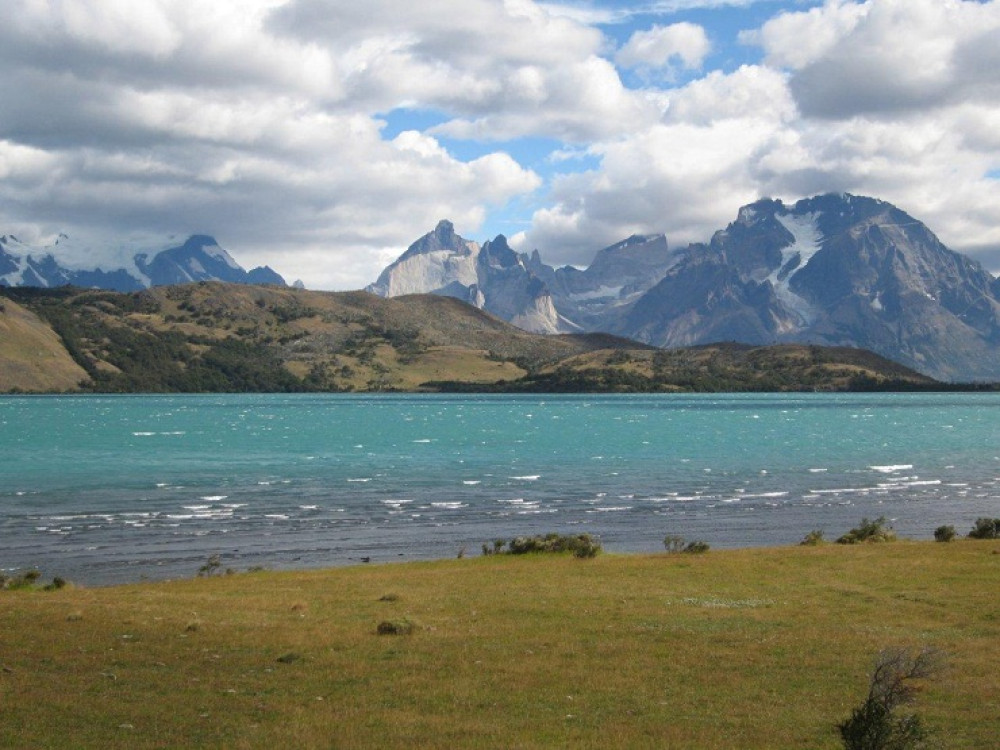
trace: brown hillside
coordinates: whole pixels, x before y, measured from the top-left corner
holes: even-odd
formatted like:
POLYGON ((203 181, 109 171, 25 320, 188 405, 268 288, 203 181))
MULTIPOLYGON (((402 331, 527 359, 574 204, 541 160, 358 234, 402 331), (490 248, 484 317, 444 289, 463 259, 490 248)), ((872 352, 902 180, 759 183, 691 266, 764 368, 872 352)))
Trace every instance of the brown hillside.
POLYGON ((89 378, 88 390, 112 392, 475 390, 502 391, 623 391, 841 390, 859 387, 932 387, 935 382, 866 351, 797 345, 763 347, 723 344, 665 351, 604 334, 547 336, 528 333, 456 299, 430 295, 415 295, 386 299, 363 292, 317 292, 278 287, 201 282, 132 293, 71 289, 0 289, 0 298, 11 312, 3 319, 20 332, 5 335, 3 371, 2 389, 48 390, 72 388, 82 379, 89 378), (27 334, 44 337, 44 346, 27 334), (52 381, 30 373, 45 373, 52 381))
POLYGON ((0 392, 21 391, 62 391, 78 389, 80 382, 88 379, 86 371, 75 362, 51 327, 32 312, 10 300, 0 298, 0 392))

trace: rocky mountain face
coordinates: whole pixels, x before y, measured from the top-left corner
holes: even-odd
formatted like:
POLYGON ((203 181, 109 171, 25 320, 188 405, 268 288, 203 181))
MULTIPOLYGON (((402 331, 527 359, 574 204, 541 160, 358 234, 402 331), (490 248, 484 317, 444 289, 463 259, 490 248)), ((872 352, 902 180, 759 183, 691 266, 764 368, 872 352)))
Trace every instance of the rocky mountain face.
POLYGON ((613 314, 637 299, 663 277, 678 256, 668 249, 665 238, 661 235, 631 237, 599 252, 585 271, 571 267, 554 268, 544 263, 537 251, 530 255, 515 253, 502 235, 481 245, 458 236, 450 222, 442 220, 435 230, 413 243, 401 257, 383 271, 379 279, 366 290, 383 297, 417 293, 432 293, 459 298, 533 333, 558 333, 607 330, 606 322, 613 314))
POLYGON ((942 380, 997 380, 1000 376, 1000 307, 994 279, 979 264, 946 248, 923 224, 887 202, 846 195, 829 195, 801 201, 790 207, 776 201, 761 201, 741 209, 736 221, 715 235, 709 244, 689 247, 683 260, 629 309, 626 315, 611 324, 608 329, 660 346, 670 347, 711 341, 732 340, 755 344, 797 342, 867 348, 942 380))
POLYGON ((92 258, 106 256, 103 248, 87 248, 63 235, 53 247, 35 247, 22 243, 12 236, 0 236, 0 286, 54 287, 67 285, 123 291, 137 291, 148 287, 212 280, 236 283, 285 285, 284 279, 267 266, 245 271, 211 236, 193 235, 182 241, 168 241, 155 248, 119 248, 115 254, 116 260, 103 261, 95 268, 92 258))
POLYGON ((1000 380, 1000 283, 977 263, 946 248, 925 225, 892 205, 873 198, 831 193, 788 205, 776 200, 762 200, 740 209, 736 220, 709 241, 671 250, 662 235, 632 237, 599 252, 587 270, 546 266, 537 250, 529 256, 512 252, 502 237, 481 247, 458 237, 447 222, 425 238, 415 244, 368 289, 389 297, 395 288, 457 296, 536 333, 573 330, 609 332, 661 347, 679 347, 731 340, 754 345, 789 342, 866 348, 939 379, 953 381, 1000 380))
POLYGON ((441 221, 434 230, 413 243, 403 255, 381 273, 378 280, 366 290, 385 298, 407 294, 430 293, 458 298, 531 332, 538 333, 559 333, 580 329, 559 315, 553 303, 552 295, 546 284, 526 265, 525 258, 514 252, 503 235, 481 245, 457 235, 451 222, 441 221))

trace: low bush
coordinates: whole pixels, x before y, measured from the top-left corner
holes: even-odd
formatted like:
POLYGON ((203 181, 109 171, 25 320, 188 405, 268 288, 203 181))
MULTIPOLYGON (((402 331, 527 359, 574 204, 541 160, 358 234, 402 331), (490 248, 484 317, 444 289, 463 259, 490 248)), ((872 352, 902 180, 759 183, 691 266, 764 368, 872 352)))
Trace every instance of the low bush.
POLYGON ((562 535, 555 533, 550 533, 543 536, 517 537, 508 541, 500 539, 494 541, 492 548, 484 543, 482 550, 484 555, 501 554, 561 553, 570 552, 577 558, 594 558, 602 549, 599 539, 587 533, 575 535, 562 535))
POLYGON ((940 669, 941 661, 940 653, 931 649, 924 649, 913 655, 902 649, 882 650, 877 660, 870 682, 869 692, 864 702, 853 710, 851 716, 837 725, 845 750, 916 750, 926 746, 931 734, 916 714, 898 716, 896 711, 899 707, 913 702, 919 689, 919 682, 931 676, 940 669))
POLYGON ((824 542, 824 532, 821 530, 812 530, 806 534, 800 543, 801 546, 816 546, 824 542))
POLYGON ((386 620, 379 623, 376 630, 378 635, 408 635, 412 634, 414 630, 414 626, 412 622, 405 618, 396 620, 386 620))
POLYGON ((934 533, 934 537, 937 542, 950 542, 956 537, 956 531, 954 525, 942 525, 935 529, 934 533))
POLYGON ((859 526, 853 528, 836 540, 838 544, 875 543, 882 542, 896 541, 896 534, 891 528, 886 526, 886 520, 883 516, 873 520, 864 517, 859 526))
POLYGON ((33 588, 41 575, 40 571, 36 569, 32 569, 10 576, 0 574, 0 589, 14 590, 27 589, 33 588))
POLYGON ((205 577, 214 575, 220 572, 222 564, 220 555, 214 554, 209 557, 205 564, 201 565, 198 569, 197 574, 198 577, 205 577))
POLYGON ((980 539, 995 539, 1000 538, 1000 519, 981 518, 977 519, 973 528, 968 534, 969 538, 980 539))
POLYGON ((682 551, 688 554, 701 554, 706 552, 710 549, 710 545, 704 541, 692 541, 685 546, 682 551))
POLYGON ((681 536, 677 535, 667 535, 664 539, 663 543, 665 548, 668 553, 679 553, 683 551, 686 543, 685 539, 681 536))

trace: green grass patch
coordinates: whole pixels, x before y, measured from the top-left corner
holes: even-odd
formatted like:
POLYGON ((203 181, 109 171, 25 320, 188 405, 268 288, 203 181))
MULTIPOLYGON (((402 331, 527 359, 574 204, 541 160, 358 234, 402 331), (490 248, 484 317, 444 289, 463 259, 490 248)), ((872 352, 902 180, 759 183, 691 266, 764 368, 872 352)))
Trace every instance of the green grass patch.
POLYGON ((436 562, 196 578, 175 582, 93 589, 0 591, 0 747, 148 748, 177 747, 232 748, 314 747, 451 748, 539 747, 840 748, 837 728, 866 697, 873 660, 884 648, 936 649, 949 666, 922 690, 913 708, 947 748, 994 747, 1000 713, 995 667, 1000 661, 999 558, 996 541, 961 540, 949 545, 930 542, 714 551, 707 555, 601 555, 585 562, 568 555, 494 555, 436 562), (379 635, 380 623, 419 623, 406 637, 379 635))

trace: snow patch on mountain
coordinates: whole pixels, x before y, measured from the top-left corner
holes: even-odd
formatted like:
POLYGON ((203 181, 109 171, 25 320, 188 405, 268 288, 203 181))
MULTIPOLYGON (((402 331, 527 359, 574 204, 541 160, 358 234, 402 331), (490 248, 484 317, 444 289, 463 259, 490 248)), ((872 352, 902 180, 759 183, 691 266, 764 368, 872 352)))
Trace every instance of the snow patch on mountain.
POLYGON ((777 215, 774 216, 793 237, 793 243, 781 249, 781 263, 767 278, 771 283, 778 298, 787 310, 798 318, 800 327, 804 327, 816 320, 817 312, 808 301, 790 289, 790 283, 793 277, 808 265, 809 261, 821 249, 822 235, 818 226, 818 213, 777 215))
POLYGON ((586 301, 612 298, 617 299, 624 288, 624 284, 615 287, 607 286, 602 286, 596 289, 584 292, 576 293, 567 295, 570 300, 577 301, 586 301))
POLYGON ((237 283, 284 284, 284 280, 270 268, 264 267, 247 272, 212 238, 205 235, 193 235, 185 238, 177 235, 145 236, 134 235, 124 240, 106 240, 91 238, 72 238, 61 233, 54 243, 43 245, 28 245, 11 236, 0 236, 0 286, 54 287, 69 284, 122 291, 133 291, 157 285, 207 280, 218 280, 237 283))

